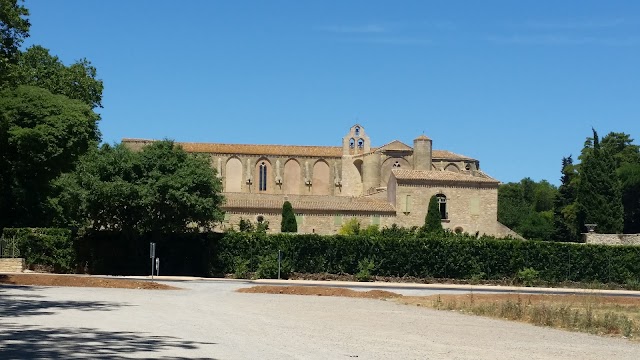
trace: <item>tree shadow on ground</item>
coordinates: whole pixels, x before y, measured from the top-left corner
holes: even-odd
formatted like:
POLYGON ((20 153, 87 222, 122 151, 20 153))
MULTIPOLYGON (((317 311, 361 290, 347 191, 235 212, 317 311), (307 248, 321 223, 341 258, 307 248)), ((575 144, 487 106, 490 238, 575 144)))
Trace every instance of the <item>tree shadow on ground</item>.
POLYGON ((23 286, 1 285, 0 290, 0 318, 40 315, 49 315, 59 311, 71 309, 85 311, 107 311, 128 305, 120 303, 95 301, 77 301, 73 300, 57 301, 42 300, 43 296, 35 293, 35 288, 23 286), (16 290, 25 291, 18 293, 16 290), (10 293, 6 292, 10 289, 10 293))
POLYGON ((143 333, 105 331, 89 328, 53 328, 7 323, 0 323, 0 359, 8 360, 17 359, 111 359, 211 359, 202 357, 162 356, 162 352, 166 351, 170 352, 194 350, 199 349, 199 345, 212 345, 216 343, 209 343, 197 342, 164 336, 148 336, 143 333))

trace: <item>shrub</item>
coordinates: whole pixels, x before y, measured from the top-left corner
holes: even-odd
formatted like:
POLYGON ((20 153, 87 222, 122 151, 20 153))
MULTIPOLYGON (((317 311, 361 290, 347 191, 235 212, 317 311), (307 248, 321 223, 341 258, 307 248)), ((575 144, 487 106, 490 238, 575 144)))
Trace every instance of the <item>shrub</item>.
POLYGON ((518 282, 526 286, 533 286, 539 279, 539 272, 532 268, 525 268, 517 272, 516 278, 518 282))
POLYGON ((297 224, 294 212, 291 204, 289 201, 285 201, 283 205, 282 212, 281 232, 284 233, 293 232, 293 233, 297 232, 297 224))
POLYGON ((237 257, 235 263, 234 278, 239 279, 248 279, 249 277, 249 260, 243 259, 239 257, 237 257))
MULTIPOLYGON (((262 279, 278 279, 278 257, 277 253, 275 254, 270 254, 259 257, 259 261, 257 269, 256 268, 255 278, 262 279)), ((287 261, 283 259, 281 262, 280 277, 284 279, 287 279, 290 273, 290 267, 287 261)))
POLYGON ((348 221, 342 225, 338 232, 341 235, 351 236, 360 234, 361 230, 361 226, 359 222, 356 218, 353 218, 348 221))
POLYGON ((358 271, 355 276, 357 280, 363 282, 370 281, 372 276, 371 272, 375 269, 375 265, 373 261, 367 258, 362 260, 358 262, 358 271))

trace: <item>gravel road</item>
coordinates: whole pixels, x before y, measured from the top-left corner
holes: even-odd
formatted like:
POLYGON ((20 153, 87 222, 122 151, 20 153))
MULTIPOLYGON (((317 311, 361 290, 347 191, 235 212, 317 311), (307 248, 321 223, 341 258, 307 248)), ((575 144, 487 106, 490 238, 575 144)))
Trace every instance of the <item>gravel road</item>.
POLYGON ((133 358, 164 359, 511 359, 640 359, 640 344, 622 339, 605 338, 459 314, 397 304, 391 301, 343 298, 235 293, 242 283, 202 282, 169 283, 184 288, 176 291, 0 286, 0 359, 50 358, 57 359, 129 359, 133 358))

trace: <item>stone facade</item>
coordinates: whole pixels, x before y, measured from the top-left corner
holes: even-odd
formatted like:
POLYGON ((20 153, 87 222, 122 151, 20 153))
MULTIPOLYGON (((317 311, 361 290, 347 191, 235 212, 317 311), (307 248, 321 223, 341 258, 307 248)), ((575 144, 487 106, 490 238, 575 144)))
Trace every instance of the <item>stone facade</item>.
POLYGON ((583 234, 585 243, 590 244, 618 245, 640 245, 640 234, 601 234, 593 232, 583 234))
POLYGON ((22 258, 0 258, 0 273, 6 273, 23 272, 25 268, 25 260, 22 258))
MULTIPOLYGON (((227 215, 222 228, 236 226, 241 218, 257 221, 269 221, 271 233, 279 231, 282 202, 290 200, 297 215, 299 233, 335 234, 345 221, 356 217, 364 228, 369 225, 390 226, 394 224, 407 227, 423 225, 430 197, 437 194, 440 203, 443 226, 456 231, 500 236, 509 235, 510 230, 497 222, 497 189, 499 182, 480 171, 478 160, 447 151, 433 149, 432 140, 422 134, 413 141, 413 147, 396 140, 379 147, 374 148, 362 125, 355 124, 343 138, 341 146, 300 146, 197 143, 178 143, 188 152, 208 154, 222 182, 227 201, 224 207, 227 215)), ((122 143, 133 149, 139 149, 153 140, 124 139, 122 143)))

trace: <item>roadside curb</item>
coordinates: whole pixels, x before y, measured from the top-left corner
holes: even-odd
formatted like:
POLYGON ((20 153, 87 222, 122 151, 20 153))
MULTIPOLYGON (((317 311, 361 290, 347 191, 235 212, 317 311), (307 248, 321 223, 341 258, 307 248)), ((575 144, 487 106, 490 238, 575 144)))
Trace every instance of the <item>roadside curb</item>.
MULTIPOLYGON (((397 290, 452 290, 476 292, 501 293, 544 294, 573 295, 599 295, 640 297, 640 291, 599 289, 571 288, 527 287, 490 285, 446 284, 433 283, 431 284, 409 283, 377 282, 358 282, 327 280, 293 280, 259 279, 255 280, 243 279, 213 278, 172 276, 155 276, 153 281, 174 281, 178 282, 185 281, 203 281, 237 283, 241 283, 249 285, 286 286, 317 286, 347 288, 380 289, 397 290)), ((122 278, 145 280, 150 280, 149 276, 144 277, 140 276, 127 276, 122 278)))
MULTIPOLYGON (((432 284, 410 283, 378 282, 359 282, 328 280, 292 280, 260 279, 254 280, 244 279, 214 278, 179 276, 154 276, 153 281, 162 282, 188 282, 195 281, 232 283, 250 285, 281 286, 317 286, 341 288, 401 290, 437 290, 462 291, 488 293, 510 293, 564 295, 596 295, 619 296, 640 297, 640 291, 574 288, 523 287, 511 286, 488 285, 450 284, 430 283, 432 284)), ((93 277, 113 279, 145 280, 150 282, 151 276, 124 276, 102 275, 72 274, 22 273, 1 272, 0 275, 7 274, 27 274, 72 276, 93 277)))

